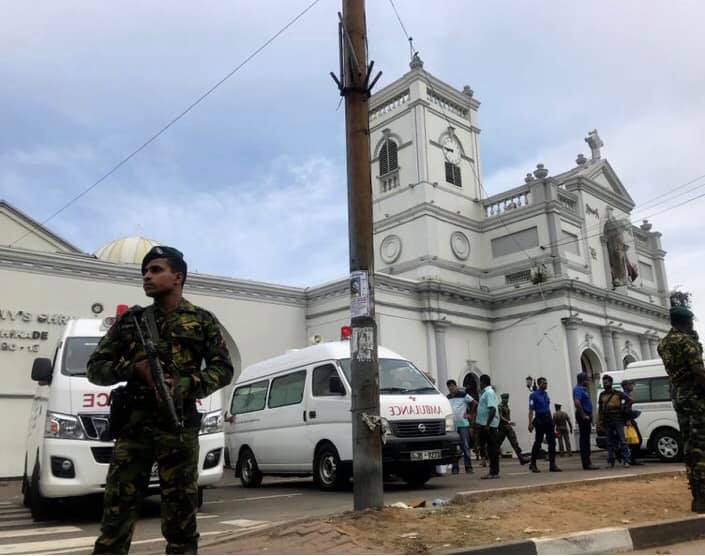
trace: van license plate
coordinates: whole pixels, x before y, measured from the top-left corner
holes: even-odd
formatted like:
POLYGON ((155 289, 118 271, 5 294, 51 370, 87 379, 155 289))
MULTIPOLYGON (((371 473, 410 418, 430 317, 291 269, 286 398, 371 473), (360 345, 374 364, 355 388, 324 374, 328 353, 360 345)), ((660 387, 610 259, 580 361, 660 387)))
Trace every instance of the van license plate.
POLYGON ((431 460, 441 459, 441 450, 428 450, 424 451, 412 451, 410 460, 414 461, 418 461, 431 460))

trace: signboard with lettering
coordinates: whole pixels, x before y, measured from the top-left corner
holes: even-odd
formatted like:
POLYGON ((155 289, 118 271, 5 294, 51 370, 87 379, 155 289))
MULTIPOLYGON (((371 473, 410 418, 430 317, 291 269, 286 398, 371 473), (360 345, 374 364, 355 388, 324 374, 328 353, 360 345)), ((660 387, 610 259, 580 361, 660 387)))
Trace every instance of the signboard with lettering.
POLYGON ((64 326, 72 317, 67 315, 43 313, 34 313, 22 310, 16 310, 0 309, 0 354, 6 352, 18 352, 39 353, 42 343, 49 339, 49 331, 36 328, 55 325, 56 326, 64 326), (32 328, 22 329, 13 327, 13 325, 30 325, 32 328))

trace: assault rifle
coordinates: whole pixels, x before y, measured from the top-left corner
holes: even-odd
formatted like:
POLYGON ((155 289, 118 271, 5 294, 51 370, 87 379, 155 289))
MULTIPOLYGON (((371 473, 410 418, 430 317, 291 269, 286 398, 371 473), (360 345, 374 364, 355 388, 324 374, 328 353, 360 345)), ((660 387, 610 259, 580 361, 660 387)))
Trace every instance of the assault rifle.
POLYGON ((183 422, 179 417, 177 413, 175 403, 169 387, 166 382, 164 372, 156 348, 148 330, 146 339, 135 315, 133 313, 132 317, 148 359, 151 375, 155 385, 159 400, 164 403, 172 426, 176 433, 181 435, 184 427, 183 422))

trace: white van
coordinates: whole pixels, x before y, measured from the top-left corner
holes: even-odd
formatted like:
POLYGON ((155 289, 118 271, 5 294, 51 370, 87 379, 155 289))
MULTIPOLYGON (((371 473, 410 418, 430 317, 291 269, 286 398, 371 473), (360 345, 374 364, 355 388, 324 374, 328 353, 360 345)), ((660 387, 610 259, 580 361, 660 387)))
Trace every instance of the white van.
MULTIPOLYGON (((231 462, 236 462, 235 473, 246 488, 260 486, 263 475, 312 475, 321 490, 333 490, 347 483, 352 473, 352 447, 350 345, 348 341, 323 343, 287 353, 246 368, 235 383, 226 420, 226 442, 231 462)), ((380 373, 380 403, 386 440, 383 447, 384 473, 398 475, 410 484, 424 484, 432 475, 436 465, 452 463, 460 456, 460 443, 449 402, 423 373, 402 356, 380 347, 378 354, 380 373)))
MULTIPOLYGON (((613 378, 615 389, 621 389, 621 383, 625 378, 634 381, 634 389, 632 393, 634 400, 633 408, 642 412, 636 421, 642 436, 642 450, 653 452, 664 462, 672 462, 681 459, 683 455, 683 443, 681 439, 677 417, 672 405, 669 379, 661 360, 656 359, 636 362, 629 364, 626 370, 606 373, 613 378)), ((598 445, 605 444, 604 438, 601 443, 598 436, 598 445)))
MULTIPOLYGON (((114 442, 100 439, 108 424, 110 391, 118 385, 103 387, 90 383, 86 376, 86 365, 89 357, 112 323, 112 319, 75 319, 68 322, 53 359, 35 358, 32 370, 32 379, 38 382, 28 428, 22 489, 25 503, 36 520, 49 518, 54 499, 75 497, 103 492, 114 442)), ((224 440, 221 396, 217 392, 199 402, 198 409, 204 414, 199 439, 199 505, 202 501, 202 487, 218 482, 222 477, 224 440)), ((155 463, 148 488, 155 490, 159 487, 155 463)))

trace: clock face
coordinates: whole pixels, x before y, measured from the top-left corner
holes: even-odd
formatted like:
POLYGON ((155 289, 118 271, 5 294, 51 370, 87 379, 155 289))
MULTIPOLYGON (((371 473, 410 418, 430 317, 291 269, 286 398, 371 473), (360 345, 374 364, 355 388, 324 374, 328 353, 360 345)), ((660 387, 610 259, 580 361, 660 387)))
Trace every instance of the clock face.
POLYGON ((459 143, 454 137, 450 136, 446 136, 442 143, 444 154, 447 161, 457 165, 461 159, 461 148, 459 143))

